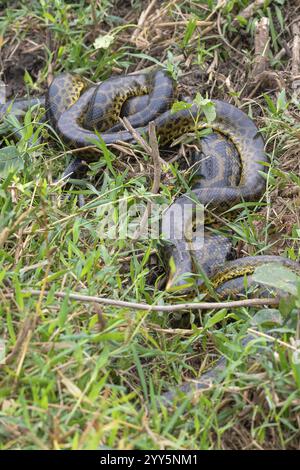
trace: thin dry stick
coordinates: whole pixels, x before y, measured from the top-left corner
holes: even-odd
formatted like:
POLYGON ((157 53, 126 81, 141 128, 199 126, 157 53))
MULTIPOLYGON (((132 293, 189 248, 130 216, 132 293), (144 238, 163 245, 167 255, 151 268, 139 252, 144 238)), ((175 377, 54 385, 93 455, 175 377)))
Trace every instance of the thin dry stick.
POLYGON ((148 144, 142 137, 137 130, 133 128, 129 120, 126 117, 122 118, 124 119, 120 118, 120 121, 124 126, 131 134, 134 138, 145 150, 149 155, 151 152, 151 148, 148 144))
MULTIPOLYGON (((149 311, 170 312, 186 310, 198 310, 200 309, 205 310, 225 308, 248 307, 254 306, 269 305, 276 306, 280 303, 278 298, 252 299, 247 299, 235 301, 223 302, 210 302, 186 303, 170 305, 150 305, 143 303, 130 302, 102 297, 92 296, 74 293, 67 293, 58 291, 53 293, 54 296, 58 298, 63 298, 68 297, 69 299, 81 302, 93 302, 123 308, 128 308, 149 311)), ((26 290, 22 290, 23 295, 40 296, 42 292, 41 290, 30 289, 26 290)), ((13 294, 4 294, 5 297, 13 297, 13 294)), ((44 295, 48 295, 50 291, 43 291, 44 295)))
POLYGON ((22 343, 21 348, 21 352, 17 365, 15 373, 15 380, 18 380, 18 378, 21 372, 22 368, 28 349, 32 335, 33 331, 34 330, 30 329, 27 334, 27 335, 22 343))
POLYGON ((248 328, 248 332, 254 335, 265 338, 273 342, 275 342, 283 346, 296 352, 299 352, 299 348, 296 347, 283 341, 273 337, 270 335, 251 328, 248 328))
MULTIPOLYGON (((187 18, 187 20, 177 21, 163 22, 155 23, 155 26, 158 27, 165 27, 182 26, 186 26, 190 20, 190 18, 187 18)), ((197 20, 199 21, 195 21, 196 26, 209 26, 214 24, 215 23, 211 21, 201 20, 197 20)))
POLYGON ((5 360, 5 364, 8 364, 12 362, 16 355, 18 355, 20 351, 25 340, 28 336, 33 327, 34 320, 32 316, 27 316, 24 321, 23 325, 20 331, 15 344, 12 351, 6 356, 5 360))
POLYGON ((280 61, 286 56, 291 57, 292 55, 290 48, 290 47, 289 43, 285 43, 281 50, 274 56, 274 61, 280 61))
POLYGON ((147 18, 151 12, 156 3, 156 0, 152 0, 148 6, 141 14, 137 24, 137 27, 134 31, 130 40, 134 42, 137 38, 141 30, 141 27, 142 29, 147 18))
POLYGON ((6 243, 7 239, 11 233, 13 233, 27 217, 33 210, 32 206, 31 208, 30 208, 21 214, 11 227, 5 227, 0 234, 0 248, 6 243))
POLYGON ((157 193, 159 189, 161 172, 160 156, 158 142, 156 134, 155 125, 153 121, 149 123, 149 140, 150 146, 152 150, 151 156, 153 160, 154 170, 154 179, 152 189, 151 191, 155 194, 157 193))
MULTIPOLYGON (((206 21, 208 21, 212 19, 214 15, 216 15, 218 12, 225 4, 223 0, 219 0, 218 3, 213 10, 208 16, 206 19, 206 21)), ((215 20, 214 22, 213 20, 211 25, 206 27, 201 33, 201 36, 205 36, 208 33, 213 29, 215 28, 215 20)))
POLYGON ((244 57, 244 53, 240 51, 231 45, 229 41, 227 40, 222 31, 221 24, 221 11, 219 11, 217 18, 217 27, 218 33, 220 37, 226 46, 227 46, 236 53, 243 57, 244 57))
POLYGON ((252 73, 253 80, 258 81, 258 76, 269 68, 269 56, 268 58, 270 38, 269 33, 269 20, 267 17, 263 17, 257 24, 255 34, 255 53, 254 64, 253 68, 252 73))
POLYGON ((90 150, 91 149, 96 152, 101 153, 101 150, 96 147, 94 146, 96 145, 90 145, 82 147, 73 149, 67 149, 62 153, 51 159, 51 161, 53 161, 62 157, 68 154, 74 154, 82 152, 86 150, 90 150))
POLYGON ((250 98, 256 95, 258 89, 264 86, 269 86, 274 84, 275 89, 281 87, 279 79, 276 72, 269 70, 269 45, 270 41, 269 26, 269 20, 267 17, 263 17, 256 25, 255 38, 255 52, 254 63, 251 75, 250 86, 250 90, 248 91, 248 95, 250 98))
MULTIPOLYGON (((161 175, 161 170, 160 157, 158 143, 156 134, 155 129, 155 125, 153 121, 149 123, 149 139, 151 150, 150 154, 152 158, 154 166, 154 176, 151 191, 153 194, 157 194, 159 190, 161 175)), ((149 201, 147 205, 146 209, 141 219, 139 226, 133 235, 133 241, 137 240, 140 236, 146 224, 148 218, 151 213, 153 206, 153 202, 149 201)))
POLYGON ((298 21, 293 24, 292 29, 293 36, 292 57, 292 86, 295 93, 299 90, 300 86, 300 34, 299 21, 298 21))
MULTIPOLYGON (((144 149, 150 156, 152 151, 152 150, 150 146, 142 137, 137 130, 133 128, 129 120, 125 117, 124 118, 120 118, 120 121, 123 125, 131 134, 134 138, 144 149)), ((159 156, 159 160, 162 164, 166 164, 169 162, 167 162, 159 156)))

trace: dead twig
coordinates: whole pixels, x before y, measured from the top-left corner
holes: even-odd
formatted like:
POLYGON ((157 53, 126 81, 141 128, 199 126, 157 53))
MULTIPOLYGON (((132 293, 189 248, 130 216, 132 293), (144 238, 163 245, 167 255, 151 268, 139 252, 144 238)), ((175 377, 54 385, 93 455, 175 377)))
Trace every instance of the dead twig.
MULTIPOLYGON (((155 23, 155 26, 163 28, 164 27, 168 27, 187 26, 187 25, 190 20, 188 17, 186 20, 179 21, 175 21, 163 22, 155 23)), ((195 22, 196 26, 210 26, 214 24, 214 21, 198 20, 196 21, 195 22)))
POLYGON ((248 332, 256 336, 265 338, 273 342, 275 342, 295 352, 299 352, 299 348, 296 347, 290 344, 278 339, 279 338, 274 338, 274 337, 266 333, 250 328, 248 328, 248 332))
POLYGON ((255 54, 254 63, 251 75, 250 83, 250 87, 248 87, 248 97, 251 98, 256 94, 259 89, 269 88, 274 89, 283 89, 284 84, 277 73, 269 69, 269 45, 270 41, 269 22, 268 17, 264 17, 257 23, 255 35, 255 54))
POLYGON ((299 20, 292 25, 293 40, 292 51, 292 87, 295 94, 298 94, 300 87, 300 35, 299 20))
POLYGON ((148 6, 141 14, 137 24, 137 28, 134 31, 131 37, 131 41, 134 42, 136 41, 144 25, 147 18, 156 4, 156 0, 152 0, 149 4, 148 6))
POLYGON ((272 90, 280 90, 285 87, 284 86, 284 82, 283 81, 276 72, 269 70, 265 70, 267 71, 262 72, 257 78, 255 85, 251 91, 249 91, 247 96, 248 98, 252 98, 256 95, 257 91, 263 87, 267 87, 272 90))
POLYGON ((12 351, 7 355, 5 359, 5 363, 6 365, 11 363, 15 357, 19 354, 20 351, 23 347, 24 342, 30 335, 33 329, 35 321, 34 317, 31 315, 26 317, 18 335, 17 339, 12 351))
MULTIPOLYGON (((159 190, 161 175, 161 163, 165 164, 166 163, 160 156, 159 152, 159 148, 157 138, 155 130, 155 126, 154 122, 149 122, 149 139, 150 145, 144 140, 137 130, 133 128, 128 119, 125 116, 121 121, 124 126, 131 134, 135 139, 144 149, 152 158, 154 165, 154 176, 153 183, 151 191, 153 194, 157 194, 159 190)), ((150 200, 147 205, 147 207, 141 219, 139 226, 132 236, 134 242, 140 237, 145 226, 152 209, 153 204, 150 200)))
MULTIPOLYGON (((159 149, 155 128, 155 126, 153 121, 149 123, 149 131, 150 155, 152 158, 154 166, 154 176, 151 191, 153 194, 157 194, 159 190, 162 170, 161 167, 159 149)), ((133 241, 136 241, 141 235, 143 231, 145 226, 147 226, 147 220, 151 213, 153 206, 153 202, 149 201, 147 205, 146 209, 141 219, 138 229, 134 232, 133 237, 133 241)))
MULTIPOLYGON (((261 299, 258 298, 224 302, 204 302, 186 303, 170 305, 151 305, 143 303, 130 302, 102 297, 92 296, 76 293, 67 293, 58 291, 53 293, 54 296, 58 298, 64 298, 68 296, 70 300, 75 300, 81 302, 93 302, 123 308, 129 308, 138 310, 170 312, 188 310, 208 310, 224 308, 249 307, 265 305, 277 306, 279 303, 279 298, 269 298, 261 299)), ((39 296, 43 293, 44 295, 48 295, 50 291, 46 291, 31 289, 21 291, 24 295, 39 296)), ((4 294, 4 297, 13 297, 13 294, 4 294)))
POLYGON ((252 72, 252 77, 254 81, 258 75, 265 71, 269 68, 269 56, 268 58, 270 38, 269 33, 269 20, 267 17, 263 17, 257 24, 255 34, 255 51, 254 64, 252 72))
POLYGON ((217 20, 217 27, 218 33, 220 37, 226 46, 227 46, 236 53, 244 58, 245 56, 245 54, 239 50, 237 49, 227 40, 222 31, 221 22, 221 9, 218 13, 217 20))

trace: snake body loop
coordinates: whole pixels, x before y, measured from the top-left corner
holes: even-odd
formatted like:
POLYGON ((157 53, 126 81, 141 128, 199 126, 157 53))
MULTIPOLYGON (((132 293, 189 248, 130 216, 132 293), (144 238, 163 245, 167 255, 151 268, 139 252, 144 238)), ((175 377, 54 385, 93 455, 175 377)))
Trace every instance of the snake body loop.
MULTIPOLYGON (((209 278, 213 290, 220 298, 237 297, 245 292, 245 275, 249 287, 253 283, 252 274, 258 265, 279 263, 300 275, 300 264, 279 256, 262 256, 233 259, 232 245, 226 237, 205 231, 203 247, 196 249, 190 243, 188 249, 186 234, 192 223, 193 212, 199 204, 223 210, 243 201, 254 201, 260 198, 265 189, 265 168, 268 163, 263 140, 253 121, 243 112, 230 104, 217 100, 212 100, 216 110, 216 119, 210 126, 212 133, 202 139, 202 154, 196 180, 190 192, 179 197, 163 215, 161 225, 162 233, 165 237, 161 252, 168 261, 172 258, 175 271, 169 275, 167 289, 181 288, 187 282, 181 278, 187 273, 193 273, 196 258, 204 275, 209 278), (176 214, 170 227, 170 221, 175 210, 176 214)), ((198 107, 194 104, 189 108, 171 114, 169 109, 175 95, 173 82, 164 71, 158 71, 154 74, 118 77, 108 80, 97 86, 91 85, 79 76, 65 73, 55 77, 48 90, 45 98, 10 102, 0 107, 0 117, 9 111, 19 114, 37 103, 45 104, 48 120, 61 139, 69 146, 78 149, 92 145, 99 140, 99 133, 105 144, 110 145, 119 141, 130 142, 134 140, 131 134, 123 129, 119 121, 120 116, 128 116, 131 123, 141 133, 147 134, 147 123, 154 120, 160 144, 169 144, 183 133, 192 132, 208 127, 207 123, 202 121, 198 107)), ((224 369, 225 361, 223 357, 216 367, 204 374, 194 387, 201 389, 205 387, 205 382, 215 377, 218 371, 224 369)), ((75 159, 64 173, 73 173, 80 164, 80 159, 75 159)), ((173 390, 164 395, 165 402, 171 401, 176 394, 173 390)), ((94 159, 96 154, 85 150, 84 159, 94 159)), ((180 388, 185 393, 189 392, 193 386, 187 383, 180 388)), ((205 283, 200 278, 198 287, 208 294, 205 283)), ((245 344, 252 338, 248 336, 245 340, 245 344)))
MULTIPOLYGON (((123 129, 118 117, 129 114, 130 123, 142 134, 147 134, 149 121, 154 120, 160 144, 167 145, 186 132, 194 132, 207 127, 211 128, 212 134, 202 139, 202 148, 208 159, 201 165, 202 179, 195 184, 190 192, 177 198, 163 215, 160 228, 167 244, 163 244, 163 252, 175 262, 175 273, 169 276, 168 289, 176 288, 176 278, 186 272, 193 273, 193 250, 187 250, 185 236, 192 223, 192 214, 199 204, 220 210, 231 207, 240 202, 260 199, 265 189, 265 179, 264 174, 268 161, 264 148, 264 142, 255 124, 244 112, 229 104, 219 100, 212 100, 215 106, 216 118, 210 125, 203 121, 197 105, 172 113, 169 108, 175 97, 174 83, 165 71, 159 70, 154 73, 115 77, 105 81, 98 85, 92 85, 77 75, 66 73, 56 76, 48 89, 45 98, 40 98, 41 103, 45 105, 48 120, 62 140, 71 147, 78 149, 85 147, 92 147, 90 151, 84 151, 84 160, 95 159, 94 145, 100 138, 108 145, 118 142, 130 142, 134 140, 130 132, 123 129), (180 215, 175 217, 170 231, 170 219, 175 206, 180 215)), ((239 279, 244 275, 250 275, 257 264, 262 264, 267 260, 263 256, 234 261, 234 265, 227 265, 230 249, 228 242, 224 237, 205 236, 203 250, 195 255, 204 267, 205 273, 216 278, 218 269, 221 282, 215 287, 221 291, 221 283, 230 283, 232 295, 236 295, 239 279), (233 273, 240 267, 238 277, 233 273)), ((38 99, 5 104, 0 109, 0 117, 9 109, 14 112, 20 112, 40 101, 38 99)), ((79 159, 74 161, 68 169, 70 174, 81 164, 79 159)), ((280 257, 276 260, 285 264, 280 257)), ((224 292, 228 293, 227 287, 224 292)))

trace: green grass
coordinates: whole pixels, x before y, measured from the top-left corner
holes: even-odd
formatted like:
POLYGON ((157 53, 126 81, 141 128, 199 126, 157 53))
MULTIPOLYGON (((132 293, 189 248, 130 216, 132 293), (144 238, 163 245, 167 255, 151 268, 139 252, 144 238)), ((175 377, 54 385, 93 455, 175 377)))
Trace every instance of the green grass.
MULTIPOLYGON (((297 448, 299 444, 300 371, 293 363, 293 350, 290 345, 299 330, 299 293, 281 303, 279 309, 240 308, 175 314, 154 313, 54 298, 55 291, 73 291, 117 299, 161 305, 179 302, 181 298, 167 293, 160 287, 165 272, 161 260, 156 256, 158 243, 150 240, 106 239, 104 235, 106 211, 118 226, 122 215, 121 200, 129 205, 154 199, 161 203, 170 203, 179 192, 185 191, 191 174, 175 163, 163 173, 159 197, 151 196, 152 162, 138 146, 132 148, 135 159, 111 149, 102 149, 103 157, 91 165, 87 176, 70 187, 56 182, 71 158, 49 127, 39 124, 39 110, 27 112, 23 125, 12 119, 0 124, 3 141, 0 153, 0 297, 1 333, 9 360, 0 367, 0 449, 148 449, 297 448), (229 359, 218 384, 191 398, 181 394, 171 407, 164 406, 161 397, 162 393, 210 368, 221 353, 229 359), (244 348, 240 342, 250 328, 258 329, 257 338, 244 348), (50 291, 39 298, 21 292, 32 288, 50 291), (279 338, 280 344, 267 343, 261 334, 268 332, 279 338), (77 204, 79 194, 84 194, 87 203, 80 209, 77 204), (21 125, 21 135, 16 141, 12 135, 21 125), (40 134, 46 137, 42 145, 38 140, 40 134)), ((109 77, 112 73, 131 72, 142 63, 142 68, 161 62, 191 91, 209 95, 213 82, 208 83, 205 71, 217 53, 218 72, 230 77, 235 94, 217 79, 211 95, 226 100, 238 97, 245 111, 254 116, 264 135, 271 160, 264 199, 255 203, 240 205, 237 213, 221 215, 222 225, 215 228, 228 234, 242 254, 280 253, 294 260, 299 259, 299 102, 287 87, 285 95, 267 89, 251 98, 243 93, 245 83, 240 81, 240 67, 245 74, 251 65, 255 22, 265 14, 271 21, 270 59, 275 70, 282 75, 290 66, 289 59, 274 60, 284 41, 290 39, 287 30, 293 19, 291 4, 282 0, 272 2, 238 27, 232 27, 232 20, 250 1, 230 1, 220 11, 223 34, 232 40, 242 29, 244 61, 230 50, 214 28, 200 38, 194 20, 205 20, 215 8, 216 1, 171 2, 160 21, 187 21, 186 26, 160 31, 166 35, 158 38, 148 30, 149 45, 140 47, 129 40, 146 2, 77 2, 57 1, 50 3, 42 1, 8 3, 0 18, 4 80, 13 81, 13 93, 44 93, 48 76, 65 70, 77 72, 95 81, 109 77), (106 35, 114 37, 107 49, 94 49, 95 40, 106 35), (189 86, 191 66, 194 73, 200 73, 199 83, 189 86), (22 72, 14 71, 18 63, 22 72)))

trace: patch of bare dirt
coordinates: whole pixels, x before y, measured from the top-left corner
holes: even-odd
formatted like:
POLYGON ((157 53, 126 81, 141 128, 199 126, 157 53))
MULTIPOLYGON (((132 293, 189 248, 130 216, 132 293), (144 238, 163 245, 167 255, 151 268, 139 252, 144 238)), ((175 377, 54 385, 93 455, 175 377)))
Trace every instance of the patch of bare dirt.
POLYGON ((45 44, 47 43, 47 32, 44 25, 40 24, 38 20, 30 18, 24 18, 16 24, 14 30, 8 30, 4 35, 2 39, 3 44, 0 51, 1 78, 7 86, 7 98, 14 97, 21 97, 26 95, 26 87, 24 77, 26 71, 29 73, 34 83, 39 82, 41 72, 46 62, 45 44), (17 29, 20 34, 15 34, 17 29))

